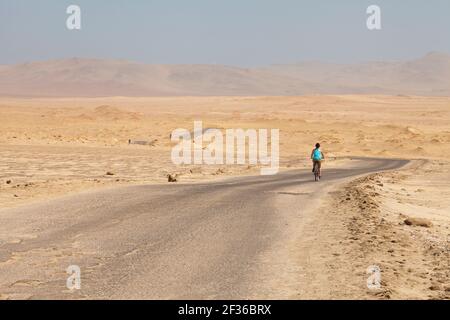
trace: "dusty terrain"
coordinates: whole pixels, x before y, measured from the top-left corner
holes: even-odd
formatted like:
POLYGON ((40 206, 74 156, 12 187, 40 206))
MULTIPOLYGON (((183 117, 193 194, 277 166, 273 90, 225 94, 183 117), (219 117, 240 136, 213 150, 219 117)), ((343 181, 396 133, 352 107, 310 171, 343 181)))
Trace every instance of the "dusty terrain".
POLYGON ((450 299, 450 237, 448 192, 449 165, 440 163, 419 163, 413 162, 403 171, 369 175, 345 185, 325 201, 321 210, 311 217, 310 226, 322 225, 320 228, 306 228, 302 230, 309 241, 305 241, 300 245, 298 257, 299 264, 305 266, 306 280, 308 290, 303 290, 300 296, 304 298, 321 299, 450 299), (381 288, 369 290, 366 286, 366 281, 369 276, 366 269, 370 266, 377 266, 381 272, 381 288), (421 218, 424 226, 410 225, 404 222, 412 218, 421 218), (440 171, 444 174, 431 173, 431 170, 440 171))
MULTIPOLYGON (((34 99, 0 98, 0 206, 6 208, 93 188, 133 184, 167 183, 167 174, 177 174, 180 182, 202 181, 237 175, 259 175, 259 168, 250 166, 176 166, 171 163, 170 154, 171 147, 170 134, 176 127, 193 130, 193 120, 202 120, 205 128, 280 128, 280 164, 282 170, 310 167, 309 154, 315 142, 321 141, 327 160, 325 168, 343 166, 342 156, 367 156, 417 159, 405 170, 374 175, 343 186, 325 199, 313 225, 321 224, 322 228, 309 230, 314 247, 306 245, 301 250, 309 252, 307 260, 298 262, 309 265, 311 285, 317 284, 317 289, 292 298, 449 298, 449 289, 450 180, 450 98, 402 96, 330 96, 284 97, 82 98, 34 99), (337 270, 351 270, 351 274, 366 279, 365 266, 378 264, 382 272, 382 289, 378 292, 367 291, 357 277, 335 275, 337 270), (424 226, 404 224, 407 218, 425 218, 424 226), (128 139, 146 141, 146 145, 129 144, 128 139)), ((8 236, 0 235, 0 241, 8 236)))
MULTIPOLYGON (((347 160, 345 168, 328 170, 323 184, 312 181, 310 170, 291 170, 274 175, 243 176, 224 180, 190 184, 163 184, 119 187, 85 192, 56 199, 0 211, 0 233, 4 242, 0 246, 0 291, 5 299, 91 299, 95 298, 108 299, 276 299, 307 296, 301 292, 309 293, 316 290, 312 277, 302 278, 308 265, 297 261, 298 256, 307 258, 311 255, 298 247, 310 244, 319 251, 319 256, 330 254, 327 250, 321 250, 310 241, 310 233, 303 230, 321 229, 327 222, 319 219, 311 223, 317 215, 318 204, 334 186, 371 173, 402 168, 408 160, 367 159, 361 160, 347 160), (80 267, 82 283, 80 290, 67 290, 64 269, 74 264, 80 267)), ((327 269, 321 266, 308 270, 315 275, 326 274, 327 269)), ((342 275, 359 278, 349 268, 341 268, 342 275)), ((322 288, 330 288, 328 281, 321 281, 322 288)))

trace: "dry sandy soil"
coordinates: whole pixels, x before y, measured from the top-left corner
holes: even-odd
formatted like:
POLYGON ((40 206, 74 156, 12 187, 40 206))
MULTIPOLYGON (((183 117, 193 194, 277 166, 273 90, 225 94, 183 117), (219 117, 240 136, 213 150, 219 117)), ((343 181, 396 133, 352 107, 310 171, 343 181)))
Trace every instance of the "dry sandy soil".
POLYGON ((167 183, 167 174, 178 174, 179 181, 185 182, 219 178, 227 176, 259 174, 257 166, 176 166, 171 163, 170 154, 171 147, 170 134, 176 128, 193 129, 193 120, 202 120, 205 128, 280 128, 280 162, 282 170, 310 167, 309 154, 315 142, 320 141, 328 160, 326 167, 341 165, 340 157, 353 156, 397 157, 415 160, 404 170, 373 175, 343 186, 331 194, 314 217, 323 228, 309 230, 312 241, 299 249, 310 252, 308 260, 299 262, 309 266, 311 283, 317 282, 317 289, 303 294, 300 298, 429 298, 450 299, 449 249, 450 220, 450 98, 402 96, 311 96, 307 97, 275 97, 79 98, 32 99, 0 98, 0 207, 4 208, 92 188, 131 184, 167 183), (338 275, 340 269, 352 270, 364 280, 368 276, 360 268, 372 264, 378 265, 382 272, 382 289, 374 292, 361 287, 361 280, 338 275), (423 226, 404 224, 408 218, 424 218, 423 226), (148 141, 148 145, 128 145, 128 139, 148 141), (322 286, 324 279, 334 284, 331 288, 322 286))

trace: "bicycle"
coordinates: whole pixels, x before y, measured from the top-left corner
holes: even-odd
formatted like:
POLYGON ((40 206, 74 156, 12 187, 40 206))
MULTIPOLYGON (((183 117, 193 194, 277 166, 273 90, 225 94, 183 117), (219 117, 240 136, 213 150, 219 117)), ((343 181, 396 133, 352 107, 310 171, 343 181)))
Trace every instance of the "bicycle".
POLYGON ((314 164, 314 175, 315 181, 319 181, 320 180, 319 169, 319 165, 316 161, 314 164))

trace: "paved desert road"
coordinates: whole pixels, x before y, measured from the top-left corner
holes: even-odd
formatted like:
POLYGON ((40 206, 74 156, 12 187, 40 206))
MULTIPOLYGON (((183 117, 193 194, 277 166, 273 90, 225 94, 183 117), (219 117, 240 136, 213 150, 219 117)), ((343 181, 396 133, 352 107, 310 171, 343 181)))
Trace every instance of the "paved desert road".
POLYGON ((378 171, 396 169, 406 164, 405 160, 354 159, 343 169, 326 169, 323 181, 315 184, 309 171, 291 171, 272 176, 243 177, 209 183, 156 185, 123 187, 79 194, 11 209, 0 210, 0 298, 69 299, 91 298, 106 299, 175 299, 284 298, 292 296, 298 284, 290 280, 301 269, 291 257, 292 244, 302 241, 301 230, 308 215, 313 215, 322 198, 339 183, 360 175, 378 171), (81 270, 81 290, 69 291, 66 287, 68 265, 78 265, 81 270))

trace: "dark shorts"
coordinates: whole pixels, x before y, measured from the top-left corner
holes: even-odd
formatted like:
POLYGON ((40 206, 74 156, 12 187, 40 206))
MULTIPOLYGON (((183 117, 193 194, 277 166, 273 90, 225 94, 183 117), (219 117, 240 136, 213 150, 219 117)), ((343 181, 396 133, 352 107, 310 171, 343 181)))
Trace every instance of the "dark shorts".
POLYGON ((321 160, 313 160, 313 167, 315 167, 317 165, 320 170, 321 168, 321 160))

